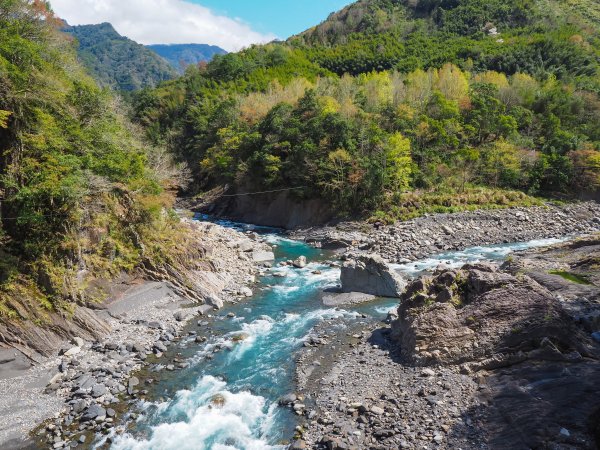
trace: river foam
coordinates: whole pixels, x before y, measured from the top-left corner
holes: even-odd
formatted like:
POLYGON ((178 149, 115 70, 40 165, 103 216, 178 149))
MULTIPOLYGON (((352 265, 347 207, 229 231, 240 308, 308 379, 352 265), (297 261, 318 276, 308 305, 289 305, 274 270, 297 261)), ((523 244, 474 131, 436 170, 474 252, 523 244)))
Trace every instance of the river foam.
POLYGON ((160 424, 152 429, 151 436, 147 439, 136 439, 129 434, 116 438, 112 448, 118 450, 233 450, 237 449, 252 450, 273 450, 286 448, 283 446, 269 445, 261 437, 269 432, 273 424, 274 408, 267 408, 265 398, 244 391, 233 393, 227 389, 227 383, 210 376, 204 376, 193 390, 181 390, 162 414, 162 418, 172 420, 180 417, 184 419, 160 424))

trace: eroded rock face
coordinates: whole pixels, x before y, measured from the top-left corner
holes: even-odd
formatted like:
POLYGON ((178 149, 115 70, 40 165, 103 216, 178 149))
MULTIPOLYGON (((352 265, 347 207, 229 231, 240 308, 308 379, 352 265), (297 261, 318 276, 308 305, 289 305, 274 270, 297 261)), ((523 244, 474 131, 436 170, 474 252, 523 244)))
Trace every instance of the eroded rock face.
POLYGON ((341 277, 342 291, 346 293, 357 292, 383 297, 400 297, 406 286, 407 282, 388 265, 380 256, 374 255, 361 255, 344 263, 341 270, 341 277))
POLYGON ((575 361, 587 356, 591 356, 595 351, 589 337, 578 328, 564 310, 561 304, 549 291, 527 276, 515 276, 501 272, 494 266, 482 264, 464 266, 460 271, 448 270, 435 274, 433 278, 423 278, 410 284, 402 297, 398 313, 399 318, 393 323, 393 337, 400 345, 403 355, 418 364, 462 364, 463 371, 469 372, 481 369, 491 369, 530 359, 558 361, 575 361))

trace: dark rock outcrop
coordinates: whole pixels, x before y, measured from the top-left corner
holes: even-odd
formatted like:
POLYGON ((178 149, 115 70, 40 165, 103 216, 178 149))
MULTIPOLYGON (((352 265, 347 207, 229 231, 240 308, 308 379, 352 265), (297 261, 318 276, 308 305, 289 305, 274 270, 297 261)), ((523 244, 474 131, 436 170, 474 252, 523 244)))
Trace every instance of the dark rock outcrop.
POLYGON ((591 340, 571 319, 558 300, 548 290, 526 275, 515 276, 499 271, 495 266, 483 264, 465 266, 459 271, 443 271, 432 278, 423 278, 412 283, 401 298, 397 321, 393 322, 393 335, 401 347, 403 355, 418 364, 463 364, 463 370, 468 372, 480 369, 491 369, 530 359, 561 361, 572 361, 597 356, 598 352, 591 340))

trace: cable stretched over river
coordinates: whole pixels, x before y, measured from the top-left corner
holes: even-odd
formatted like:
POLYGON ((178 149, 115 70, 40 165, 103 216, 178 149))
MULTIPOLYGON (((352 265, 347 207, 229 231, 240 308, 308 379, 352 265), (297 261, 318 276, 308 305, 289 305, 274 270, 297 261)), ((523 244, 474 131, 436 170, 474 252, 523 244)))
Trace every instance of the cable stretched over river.
POLYGON ((280 192, 294 190, 304 189, 306 187, 304 186, 300 187, 288 188, 273 190, 263 191, 246 193, 232 194, 225 194, 219 196, 221 197, 228 197, 247 196, 256 195, 270 193, 280 192))

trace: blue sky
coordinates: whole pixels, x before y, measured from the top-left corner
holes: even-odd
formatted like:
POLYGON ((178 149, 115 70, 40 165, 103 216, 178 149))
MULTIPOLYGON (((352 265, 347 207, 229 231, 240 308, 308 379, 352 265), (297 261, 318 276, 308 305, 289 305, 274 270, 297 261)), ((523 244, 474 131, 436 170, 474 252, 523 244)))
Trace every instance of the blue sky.
POLYGON ((272 33, 284 39, 290 36, 301 32, 325 20, 330 13, 338 10, 351 3, 353 0, 187 0, 212 9, 215 13, 233 18, 238 18, 249 24, 254 30, 263 33, 272 33))
POLYGON ((350 4, 352 0, 50 0, 54 10, 58 15, 72 25, 111 23, 119 33, 143 44, 177 44, 196 43, 217 45, 228 51, 236 51, 253 44, 269 42, 276 38, 285 39, 323 21, 330 13, 350 4))

